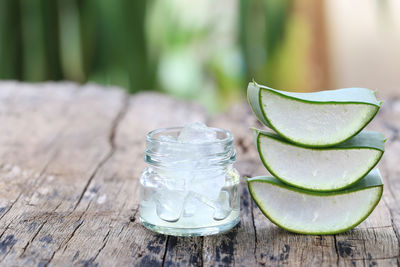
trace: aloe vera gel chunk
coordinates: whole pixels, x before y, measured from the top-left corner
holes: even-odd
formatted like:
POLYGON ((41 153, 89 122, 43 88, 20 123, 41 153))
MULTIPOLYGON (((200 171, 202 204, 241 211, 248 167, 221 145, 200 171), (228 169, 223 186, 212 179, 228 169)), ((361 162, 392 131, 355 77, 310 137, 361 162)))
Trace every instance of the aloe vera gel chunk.
POLYGON ((250 82, 248 86, 248 100, 254 113, 262 123, 272 129, 282 137, 292 142, 303 146, 314 147, 323 147, 335 145, 345 141, 358 133, 374 118, 380 107, 381 103, 376 99, 374 91, 363 88, 349 88, 309 93, 298 93, 282 91, 277 90, 260 85, 254 82, 250 82))
POLYGON ((378 163, 384 152, 384 135, 378 132, 368 131, 364 131, 360 133, 343 143, 334 147, 326 148, 312 148, 302 147, 289 142, 275 134, 258 130, 254 130, 258 152, 263 163, 270 173, 283 182, 301 188, 316 191, 327 191, 338 190, 347 187, 361 179, 364 176, 378 163))
POLYGON ((344 190, 332 192, 314 192, 300 189, 287 185, 272 177, 254 177, 247 180, 250 193, 254 200, 265 216, 269 218, 275 224, 289 231, 306 234, 330 234, 344 232, 356 226, 366 219, 376 206, 380 200, 383 190, 382 180, 378 170, 373 170, 368 175, 352 186, 344 190))

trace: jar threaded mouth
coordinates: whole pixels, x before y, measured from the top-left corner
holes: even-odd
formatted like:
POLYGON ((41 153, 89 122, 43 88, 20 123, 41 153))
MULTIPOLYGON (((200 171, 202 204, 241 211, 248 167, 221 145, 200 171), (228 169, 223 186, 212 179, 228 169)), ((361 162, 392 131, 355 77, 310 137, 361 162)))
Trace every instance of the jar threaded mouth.
POLYGON ((197 143, 182 142, 169 140, 160 140, 159 137, 163 135, 166 136, 171 135, 169 136, 177 137, 179 133, 184 127, 170 127, 166 128, 162 128, 151 131, 147 133, 146 137, 147 141, 154 142, 167 143, 179 145, 194 146, 204 146, 216 144, 222 144, 220 145, 232 143, 234 138, 232 132, 222 129, 218 128, 210 127, 209 128, 215 131, 220 138, 219 138, 214 141, 208 141, 197 143))
POLYGON ((221 165, 228 164, 235 161, 236 157, 236 152, 233 143, 234 138, 231 132, 217 128, 209 128, 216 132, 217 139, 215 140, 202 142, 182 142, 176 139, 183 128, 184 127, 172 127, 168 128, 163 128, 150 131, 146 136, 146 140, 145 161, 151 165, 160 166, 170 165, 172 163, 176 164, 188 162, 189 161, 204 162, 204 164, 198 164, 195 166, 201 166, 206 164, 213 165, 221 165))

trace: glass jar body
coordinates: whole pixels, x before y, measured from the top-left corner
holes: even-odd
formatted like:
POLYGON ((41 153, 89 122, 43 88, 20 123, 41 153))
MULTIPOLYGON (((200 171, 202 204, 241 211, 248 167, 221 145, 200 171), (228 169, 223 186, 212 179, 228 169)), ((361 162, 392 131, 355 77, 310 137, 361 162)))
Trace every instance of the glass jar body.
POLYGON ((194 182, 191 178, 191 184, 185 184, 185 180, 180 180, 179 174, 177 179, 164 177, 163 172, 156 168, 149 166, 142 173, 140 180, 140 219, 144 226, 154 231, 165 234, 178 235, 206 235, 215 234, 229 230, 238 223, 240 216, 239 179, 239 173, 231 166, 224 167, 223 184, 221 188, 222 178, 213 176, 211 169, 199 176, 201 180, 196 179, 194 182), (204 180, 204 174, 212 176, 204 180))
MULTIPOLYGON (((235 154, 234 147, 225 149, 223 153, 208 153, 204 154, 198 153, 191 158, 184 157, 184 160, 174 160, 165 164, 159 161, 153 161, 154 157, 145 157, 148 166, 143 171, 140 177, 140 219, 142 224, 149 229, 159 233, 180 236, 199 236, 215 234, 227 231, 237 224, 240 219, 240 198, 239 193, 240 175, 233 165, 235 154)), ((162 149, 157 149, 159 157, 162 149)))

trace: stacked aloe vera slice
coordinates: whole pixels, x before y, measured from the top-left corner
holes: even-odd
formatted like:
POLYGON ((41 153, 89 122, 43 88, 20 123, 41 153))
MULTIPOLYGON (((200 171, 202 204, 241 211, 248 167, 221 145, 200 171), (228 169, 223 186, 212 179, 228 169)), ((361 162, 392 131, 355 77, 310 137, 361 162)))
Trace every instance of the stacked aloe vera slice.
POLYGON ((255 141, 261 161, 273 177, 261 177, 247 178, 249 191, 260 209, 273 223, 289 231, 308 234, 330 234, 343 232, 356 226, 369 216, 380 200, 383 190, 382 179, 378 169, 374 169, 384 152, 384 137, 381 133, 362 130, 372 120, 379 110, 381 103, 377 100, 373 91, 363 88, 349 88, 311 93, 295 93, 276 90, 251 82, 248 87, 248 100, 252 109, 258 120, 273 131, 254 130, 255 141))

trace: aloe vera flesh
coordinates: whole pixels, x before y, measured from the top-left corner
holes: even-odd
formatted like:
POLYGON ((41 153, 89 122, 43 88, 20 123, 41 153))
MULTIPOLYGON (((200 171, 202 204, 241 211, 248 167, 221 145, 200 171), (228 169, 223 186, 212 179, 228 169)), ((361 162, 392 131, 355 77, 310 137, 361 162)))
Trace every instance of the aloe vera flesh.
POLYGON ((292 232, 307 234, 314 234, 318 235, 339 233, 344 232, 355 227, 368 217, 378 203, 381 198, 383 190, 383 185, 379 170, 375 169, 353 186, 344 190, 333 192, 316 192, 304 190, 289 186, 272 177, 257 177, 248 179, 248 185, 251 195, 264 215, 272 222, 282 228, 292 232))
POLYGON ((283 182, 291 185, 309 190, 320 191, 328 191, 339 190, 357 182, 368 173, 378 163, 384 152, 384 135, 378 132, 368 131, 363 131, 347 141, 335 147, 323 148, 312 148, 302 147, 289 142, 275 134, 255 129, 255 139, 260 157, 264 165, 270 173, 283 182))
POLYGON ((348 88, 310 93, 296 93, 277 90, 259 85, 254 82, 250 82, 248 88, 248 100, 251 107, 257 118, 265 125, 272 129, 285 139, 303 146, 316 147, 324 147, 338 144, 350 138, 360 132, 374 117, 380 108, 381 102, 377 101, 374 91, 364 88, 348 88))

